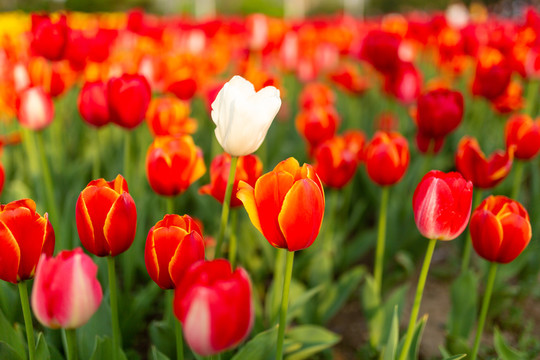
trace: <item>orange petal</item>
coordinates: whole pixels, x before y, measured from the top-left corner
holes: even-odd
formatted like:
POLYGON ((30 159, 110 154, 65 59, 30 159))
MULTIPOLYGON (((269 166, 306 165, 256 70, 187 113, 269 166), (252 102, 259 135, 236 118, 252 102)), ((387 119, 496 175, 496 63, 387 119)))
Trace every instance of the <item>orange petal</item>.
POLYGON ((18 270, 20 262, 20 248, 13 235, 3 221, 0 221, 0 247, 2 250, 0 253, 0 275, 1 279, 12 283, 17 283, 18 279, 18 270))
POLYGON ((238 187, 238 191, 236 195, 238 199, 242 202, 246 210, 253 225, 262 233, 259 217, 255 200, 254 195, 254 189, 250 185, 243 181, 240 181, 238 187))

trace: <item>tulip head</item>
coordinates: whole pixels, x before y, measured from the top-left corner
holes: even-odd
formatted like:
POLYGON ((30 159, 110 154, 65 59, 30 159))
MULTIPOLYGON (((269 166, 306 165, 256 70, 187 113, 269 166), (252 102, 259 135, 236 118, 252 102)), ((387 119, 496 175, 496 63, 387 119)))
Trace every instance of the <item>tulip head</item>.
POLYGON ((146 163, 147 177, 150 185, 154 191, 158 194, 166 196, 175 196, 185 191, 190 185, 201 177, 206 171, 206 169, 201 149, 195 145, 191 136, 187 135, 181 136, 163 136, 155 138, 148 150, 146 158, 146 163))
MULTIPOLYGON (((210 183, 200 188, 199 192, 202 194, 207 194, 212 196, 221 203, 223 203, 230 170, 231 158, 229 154, 224 153, 215 157, 212 161, 210 168, 210 183)), ((235 175, 235 178, 232 190, 230 206, 235 208, 243 204, 237 197, 236 194, 238 190, 238 185, 241 180, 251 186, 255 186, 256 180, 261 176, 263 168, 262 163, 258 157, 252 154, 240 157, 238 159, 235 175)))
POLYGON ((489 100, 493 100, 495 99, 504 93, 510 83, 512 74, 512 69, 508 61, 499 50, 492 48, 484 48, 479 51, 478 57, 477 55, 478 62, 472 88, 472 94, 482 96, 489 100))
POLYGON ((62 14, 59 19, 54 23, 48 15, 32 14, 31 18, 32 26, 32 39, 31 48, 36 54, 42 56, 51 61, 56 61, 63 58, 68 39, 70 29, 67 24, 66 16, 62 14))
POLYGON ((79 237, 86 250, 97 256, 116 256, 127 250, 133 242, 135 235, 137 219, 136 207, 133 199, 129 193, 126 180, 119 174, 115 180, 108 182, 103 179, 92 180, 79 195, 76 206, 76 221, 79 237))
POLYGON ((515 146, 515 150, 514 154, 515 158, 523 160, 529 160, 536 156, 540 150, 540 119, 534 121, 527 115, 515 115, 510 118, 507 123, 505 129, 505 139, 507 150, 511 145, 515 146))
POLYGON ((362 44, 361 53, 361 57, 370 64, 378 71, 387 74, 395 71, 399 64, 400 59, 399 54, 399 50, 401 43, 401 39, 399 35, 394 33, 378 30, 372 30, 366 34, 362 44))
POLYGON ((531 226, 528 213, 520 203, 504 196, 492 196, 487 198, 475 209, 471 218, 470 231, 473 246, 478 255, 491 262, 504 263, 508 263, 514 260, 525 248, 529 243, 532 236, 531 226))
POLYGON ((97 266, 88 255, 83 252, 80 247, 70 251, 62 251, 55 258, 43 254, 37 268, 31 298, 32 309, 39 322, 50 328, 76 329, 84 325, 99 308, 103 295, 101 286, 97 279, 97 266))
POLYGON ((400 181, 404 175, 408 167, 410 159, 409 147, 407 141, 403 136, 396 132, 389 132, 377 131, 371 141, 365 146, 364 158, 368 174, 371 180, 381 186, 387 186, 392 185, 400 181))
POLYGON ((181 216, 174 214, 168 214, 161 220, 156 223, 150 230, 147 237, 145 249, 145 262, 148 273, 154 282, 163 289, 173 289, 181 280, 188 268, 194 263, 200 260, 204 260, 205 250, 204 243, 201 230, 197 223, 188 215, 181 216))
POLYGON ((450 240, 454 239, 462 233, 466 227, 471 213, 473 185, 470 181, 465 180, 462 175, 456 172, 445 173, 437 170, 432 170, 425 175, 418 185, 413 195, 413 207, 415 222, 421 234, 428 239, 446 240, 450 240))
POLYGON ((320 180, 311 165, 305 164, 301 167, 296 159, 290 158, 281 162, 270 172, 260 177, 253 187, 244 182, 240 182, 237 196, 242 202, 254 226, 262 233, 272 246, 293 251, 301 250, 311 246, 319 232, 324 214, 325 201, 323 188, 320 180))
POLYGON ((196 120, 189 117, 190 110, 189 103, 170 96, 166 97, 154 98, 150 103, 146 116, 148 127, 154 136, 176 135, 193 134, 197 128, 197 124, 196 120))
POLYGON ((335 135, 340 123, 340 118, 337 112, 333 106, 319 106, 315 105, 307 109, 299 112, 295 120, 295 123, 297 130, 308 143, 311 149, 315 149, 318 145, 327 140, 331 139, 335 135))
POLYGON ((138 126, 144 120, 151 98, 151 89, 149 84, 145 77, 137 74, 133 75, 124 73, 121 77, 110 79, 108 83, 108 97, 109 111, 111 116, 111 120, 116 124, 127 129, 132 129, 138 126))
POLYGON ((339 189, 347 185, 354 175, 359 164, 357 154, 349 148, 345 138, 337 136, 320 144, 315 151, 315 158, 316 162, 314 168, 317 174, 325 185, 330 187, 339 189))
POLYGON ((29 199, 21 199, 23 200, 14 201, 5 205, 0 205, 0 279, 16 284, 16 283, 33 278, 35 273, 36 267, 42 253, 51 256, 54 250, 55 240, 55 234, 46 214, 42 217, 36 211, 36 206, 33 200, 29 199))
POLYGON ((271 124, 281 105, 280 93, 278 89, 272 86, 266 87, 257 92, 250 82, 239 76, 235 76, 225 84, 212 104, 211 118, 216 125, 215 133, 218 141, 225 151, 233 156, 242 156, 250 154, 256 151, 262 143, 271 124))
POLYGON ((494 187, 507 177, 511 169, 513 161, 514 147, 512 146, 505 151, 496 151, 487 158, 482 151, 476 139, 471 137, 464 136, 458 145, 455 160, 458 171, 468 180, 472 181, 475 187, 486 189, 494 187))
POLYGON ((416 122, 418 127, 418 131, 427 137, 435 139, 443 138, 456 129, 462 121, 463 115, 463 95, 458 91, 453 91, 448 89, 440 88, 424 93, 418 98, 417 105, 416 122))
POLYGON ((41 86, 37 86, 28 88, 21 92, 17 100, 17 115, 19 121, 23 127, 33 130, 41 130, 45 128, 53 121, 54 115, 54 106, 50 95, 45 92, 41 86))
POLYGON ((93 82, 86 82, 80 92, 78 99, 78 108, 82 118, 87 123, 95 127, 100 127, 109 123, 110 117, 107 90, 107 84, 102 81, 97 81, 93 82))
POLYGON ((174 311, 176 316, 182 324, 184 337, 190 348, 200 355, 205 356, 213 355, 235 347, 248 336, 253 326, 255 310, 252 300, 252 289, 249 276, 245 270, 239 267, 233 271, 229 262, 223 258, 207 262, 201 261, 192 265, 175 290, 174 303, 174 311))

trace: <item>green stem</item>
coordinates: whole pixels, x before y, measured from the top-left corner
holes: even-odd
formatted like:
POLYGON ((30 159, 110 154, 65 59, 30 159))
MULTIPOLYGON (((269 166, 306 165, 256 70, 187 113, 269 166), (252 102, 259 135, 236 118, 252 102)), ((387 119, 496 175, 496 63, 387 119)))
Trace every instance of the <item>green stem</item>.
POLYGON ((67 356, 67 360, 78 360, 77 346, 76 329, 62 329, 62 335, 63 335, 65 351, 67 356))
POLYGON ((278 332, 277 345, 276 356, 276 360, 283 360, 283 344, 286 325, 286 321, 289 299, 289 290, 292 277, 293 264, 294 260, 294 252, 290 252, 286 250, 278 250, 281 251, 287 251, 286 264, 286 269, 284 279, 282 297, 281 307, 280 312, 280 318, 278 332))
POLYGON ((216 259, 221 257, 222 253, 221 250, 223 242, 225 236, 225 232, 227 225, 229 215, 230 205, 232 190, 234 182, 238 157, 232 156, 231 159, 230 167, 227 185, 224 199, 222 209, 221 221, 216 245, 215 254, 214 258, 216 259))
POLYGON ((116 285, 115 262, 115 258, 111 256, 107 256, 108 266, 108 272, 109 288, 110 296, 111 316, 113 336, 113 360, 117 360, 121 345, 121 336, 119 324, 118 313, 118 308, 117 289, 116 285))
POLYGON ((184 358, 183 343, 183 339, 182 326, 179 320, 173 315, 174 318, 176 339, 176 346, 177 360, 183 360, 184 358))
POLYGON ((29 302, 27 286, 27 281, 22 281, 18 283, 18 286, 20 297, 23 313, 27 338, 29 357, 30 360, 35 360, 35 343, 31 312, 29 302))
POLYGON ((100 138, 101 128, 96 128, 98 129, 93 129, 94 141, 94 156, 92 170, 92 179, 97 179, 101 177, 100 175, 101 159, 101 147, 100 142, 101 144, 100 138))
POLYGON ((283 277, 285 254, 287 252, 278 250, 276 256, 275 260, 273 290, 271 308, 272 309, 271 314, 271 319, 270 319, 272 326, 277 318, 277 310, 275 313, 273 309, 277 309, 279 301, 279 294, 278 289, 283 288, 283 277))
POLYGON ((34 131, 26 128, 22 127, 22 140, 27 156, 31 177, 34 178, 38 173, 39 162, 37 158, 37 152, 34 136, 34 131))
MULTIPOLYGON (((462 275, 468 270, 470 262, 471 255, 472 241, 469 229, 467 231, 466 238, 464 246, 462 259, 461 270, 462 275)), ((472 208, 472 212, 479 205, 482 198, 483 190, 477 188, 474 194, 474 198, 472 208)))
POLYGON ((427 276, 429 268, 434 251, 437 240, 432 238, 429 242, 427 250, 423 264, 421 270, 413 305, 407 330, 404 344, 399 357, 399 360, 404 360, 408 358, 409 350, 413 339, 414 331, 416 324, 421 302, 427 276))
MULTIPOLYGON (((49 214, 49 220, 53 226, 54 229, 58 229, 57 224, 58 217, 57 216, 56 203, 54 193, 54 189, 50 170, 47 157, 43 139, 43 135, 42 131, 38 131, 37 134, 38 143, 42 172, 47 202, 47 206, 49 214)), ((61 247, 64 248, 65 246, 61 247)))
POLYGON ((536 99, 539 89, 540 82, 539 81, 534 79, 530 79, 528 84, 527 91, 525 114, 527 114, 534 118, 535 114, 533 113, 535 109, 536 99))
POLYGON ((389 187, 386 186, 382 188, 381 197, 381 204, 379 216, 378 233, 376 248, 375 260, 374 269, 374 275, 375 285, 377 297, 380 301, 382 292, 382 282, 384 263, 385 243, 386 231, 387 213, 387 209, 389 194, 389 187))
POLYGON ((511 198, 517 201, 518 199, 520 188, 522 184, 523 173, 524 167, 524 162, 516 159, 515 162, 514 181, 511 196, 511 198))
POLYGON ((493 262, 490 265, 486 287, 482 304, 481 311, 477 327, 477 330, 473 349, 472 351, 471 360, 476 360, 478 352, 481 338, 486 319, 491 297, 495 280, 497 267, 497 263, 493 262))
POLYGON ((173 196, 167 196, 166 199, 166 208, 167 214, 174 214, 175 208, 175 201, 174 203, 175 197, 173 196))
POLYGON ((237 251, 237 240, 236 231, 238 219, 238 211, 232 211, 231 215, 230 234, 230 242, 228 256, 229 261, 234 272, 235 267, 237 251))
POLYGON ((131 138, 132 134, 131 131, 125 131, 124 146, 124 165, 123 170, 124 174, 123 175, 126 180, 129 183, 130 178, 131 174, 130 175, 131 169, 131 138))

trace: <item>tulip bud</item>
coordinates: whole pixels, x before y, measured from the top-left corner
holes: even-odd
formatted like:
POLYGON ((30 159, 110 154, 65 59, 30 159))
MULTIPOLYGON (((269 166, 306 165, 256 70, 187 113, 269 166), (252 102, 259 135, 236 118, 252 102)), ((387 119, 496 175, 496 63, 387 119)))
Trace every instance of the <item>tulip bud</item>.
POLYGON ((408 167, 410 159, 409 147, 406 139, 401 134, 394 132, 389 133, 378 131, 366 146, 364 155, 366 167, 370 179, 379 185, 384 186, 392 185, 400 181, 404 175, 408 167))
POLYGON ((485 48, 480 51, 477 57, 478 62, 472 88, 472 94, 482 96, 492 101, 504 93, 510 83, 512 74, 512 69, 508 61, 499 50, 492 48, 485 48))
POLYGON ((298 131, 309 144, 311 149, 315 149, 321 143, 334 137, 339 126, 340 120, 338 113, 332 106, 313 106, 306 110, 299 112, 295 120, 295 124, 298 131))
POLYGON ((147 80, 144 76, 138 75, 123 74, 121 77, 110 79, 108 83, 108 97, 109 111, 111 116, 111 120, 118 125, 127 129, 132 129, 138 126, 144 120, 149 104, 151 97, 151 90, 147 80))
POLYGON ((101 286, 97 278, 97 265, 79 248, 69 251, 62 251, 55 257, 49 257, 43 254, 37 267, 35 280, 33 285, 31 301, 33 311, 39 322, 50 328, 56 328, 73 329, 78 328, 85 324, 99 308, 103 295, 101 286))
POLYGON ((334 106, 336 101, 336 97, 334 93, 331 88, 327 85, 322 83, 308 83, 303 89, 299 96, 299 103, 302 110, 308 110, 315 106, 330 107, 334 106))
MULTIPOLYGON (((210 184, 201 187, 199 191, 202 194, 207 194, 212 196, 221 203, 224 201, 230 168, 231 158, 229 154, 224 153, 215 157, 212 161, 210 169, 210 184)), ((238 158, 231 198, 230 206, 235 208, 243 204, 236 196, 238 189, 238 185, 241 180, 253 187, 257 179, 261 176, 263 167, 259 158, 255 155, 246 155, 238 158)))
POLYGON ((107 182, 103 179, 92 180, 79 195, 76 206, 76 221, 79 237, 86 250, 97 256, 116 256, 127 250, 133 242, 135 235, 137 219, 136 205, 128 191, 127 181, 119 174, 114 181, 107 182))
POLYGON ((508 120, 505 129, 505 140, 507 149, 513 145, 515 148, 514 156, 518 159, 525 160, 529 160, 536 156, 540 150, 540 119, 533 121, 528 115, 515 115, 508 120))
POLYGON ((233 156, 242 156, 250 154, 256 151, 262 143, 271 124, 281 105, 280 93, 278 89, 272 86, 268 86, 257 92, 250 82, 239 76, 235 76, 221 89, 212 105, 212 119, 216 125, 215 133, 218 141, 225 151, 233 156))
POLYGON ((487 198, 475 209, 471 218, 470 229, 471 237, 473 246, 478 255, 491 262, 504 263, 508 263, 514 260, 525 248, 529 243, 532 236, 532 232, 528 214, 524 207, 518 202, 503 196, 492 196, 487 198))
POLYGON ((110 121, 110 117, 107 93, 107 84, 101 81, 94 82, 86 82, 80 92, 78 99, 78 109, 84 121, 93 126, 98 127, 105 125, 110 121))
POLYGON ((383 73, 391 73, 398 67, 400 59, 399 56, 399 49, 401 42, 401 38, 396 34, 379 30, 371 30, 365 37, 362 44, 361 57, 370 64, 377 70, 383 73))
POLYGON ((197 124, 196 120, 189 117, 190 110, 189 103, 177 99, 173 97, 164 97, 160 98, 156 98, 151 101, 146 116, 148 127, 154 136, 176 135, 193 134, 197 128, 197 124))
POLYGON ((188 135, 182 136, 165 136, 157 137, 149 147, 146 158, 146 163, 147 177, 150 185, 154 191, 158 194, 166 196, 175 196, 185 191, 190 185, 201 177, 206 171, 206 169, 201 149, 195 146, 192 138, 188 135))
POLYGON ((54 250, 55 240, 54 231, 46 213, 42 218, 36 211, 36 206, 33 200, 29 199, 21 199, 23 200, 14 201, 5 205, 0 205, 0 279, 16 284, 21 281, 33 278, 39 260, 42 253, 51 256, 54 250))
POLYGON ((222 258, 208 262, 201 261, 192 265, 175 290, 174 303, 174 311, 176 316, 182 324, 184 337, 191 349, 201 356, 210 356, 235 347, 248 336, 253 326, 255 312, 252 300, 252 288, 249 276, 242 267, 232 271, 230 263, 222 258))
POLYGON ((68 35, 70 30, 67 24, 66 16, 62 14, 60 18, 57 22, 53 23, 48 15, 44 15, 32 14, 31 18, 32 22, 32 35, 33 37, 31 45, 32 50, 38 55, 42 56, 52 61, 59 60, 63 58, 68 39, 68 35))
POLYGON ((385 92, 393 96, 403 104, 409 104, 417 100, 421 90, 422 84, 422 75, 412 62, 400 62, 395 71, 385 75, 384 84, 384 88, 385 92))
POLYGON ((458 127, 462 120, 463 116, 463 97, 460 92, 442 88, 433 90, 421 95, 418 99, 417 105, 416 122, 418 127, 418 131, 426 137, 434 139, 444 138, 458 127))
POLYGON ((469 181, 465 180, 462 175, 456 172, 445 173, 437 170, 432 170, 425 175, 418 185, 413 195, 413 207, 415 222, 421 234, 428 239, 447 240, 452 240, 461 234, 466 227, 471 213, 473 184, 469 181))
POLYGON ((335 137, 320 144, 315 151, 315 158, 316 162, 314 168, 321 181, 327 186, 339 189, 348 184, 355 174, 358 165, 357 154, 350 150, 344 137, 335 137))
POLYGON ((319 232, 323 218, 325 203, 324 192, 320 180, 311 165, 305 164, 301 167, 296 159, 290 158, 281 162, 270 172, 260 177, 253 187, 241 180, 237 196, 242 201, 252 223, 265 237, 273 247, 294 251, 301 250, 311 246, 319 232))
POLYGON ((53 103, 49 94, 44 91, 42 87, 38 86, 29 88, 28 88, 20 93, 17 102, 17 115, 21 125, 32 130, 41 130, 48 126, 53 121, 54 113, 53 103))

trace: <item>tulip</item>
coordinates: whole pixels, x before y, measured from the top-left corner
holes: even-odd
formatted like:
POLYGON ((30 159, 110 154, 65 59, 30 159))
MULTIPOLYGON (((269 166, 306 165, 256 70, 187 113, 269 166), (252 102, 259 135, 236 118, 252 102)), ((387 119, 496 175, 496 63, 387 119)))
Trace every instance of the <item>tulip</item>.
POLYGON ((522 160, 529 160, 536 156, 540 150, 540 119, 534 121, 527 115, 514 115, 507 121, 505 129, 505 140, 507 149, 513 145, 515 148, 514 154, 515 158, 522 160))
POLYGON ((44 325, 50 328, 56 328, 73 329, 78 328, 85 324, 98 309, 102 299, 102 288, 96 277, 98 268, 91 258, 83 252, 80 247, 74 250, 61 252, 55 257, 49 257, 43 254, 37 268, 31 298, 32 308, 37 319, 44 325))
POLYGON ((17 102, 17 116, 22 126, 34 130, 41 130, 48 126, 53 121, 54 113, 54 107, 50 95, 45 92, 42 87, 41 86, 28 88, 20 93, 17 102))
POLYGON ((41 217, 36 211, 36 206, 33 200, 29 199, 21 199, 4 205, 0 205, 0 279, 16 284, 22 281, 33 278, 39 260, 42 253, 51 256, 54 250, 55 240, 55 236, 54 231, 48 219, 48 213, 41 217))
POLYGON ((345 64, 329 75, 330 79, 337 85, 341 88, 353 94, 358 95, 362 94, 367 88, 368 84, 367 80, 362 77, 358 71, 357 68, 350 64, 345 64))
POLYGON ((472 181, 475 187, 485 189, 492 188, 504 180, 511 170, 513 159, 514 148, 510 147, 506 152, 496 151, 487 159, 480 148, 476 139, 471 137, 466 136, 459 142, 455 160, 458 171, 468 180, 472 181))
POLYGON ((366 169, 371 180, 381 186, 385 186, 392 185, 400 181, 408 167, 410 159, 409 147, 406 139, 398 133, 394 132, 390 133, 379 131, 373 137, 371 141, 366 145, 364 155, 366 169))
POLYGON ((31 18, 32 24, 32 39, 31 48, 36 54, 44 57, 52 61, 59 60, 63 58, 68 39, 69 32, 70 30, 67 24, 66 16, 62 14, 57 22, 53 23, 48 15, 44 15, 32 14, 31 18))
POLYGON ((148 234, 145 247, 145 262, 148 273, 154 282, 163 289, 173 289, 180 283, 188 268, 194 263, 200 260, 204 260, 205 248, 201 230, 197 223, 188 215, 181 216, 174 214, 167 214, 151 228, 148 234))
POLYGON ((358 130, 349 130, 343 133, 343 137, 347 145, 348 150, 352 152, 356 159, 359 165, 364 159, 364 148, 366 141, 366 136, 362 131, 358 130))
POLYGON ((308 83, 303 89, 299 96, 299 101, 300 107, 304 110, 308 110, 315 106, 327 107, 328 106, 333 107, 336 101, 336 97, 334 93, 330 87, 322 83, 308 83))
POLYGON ((160 98, 156 98, 151 100, 146 116, 148 127, 154 136, 177 135, 193 134, 197 128, 197 124, 196 120, 189 117, 190 108, 188 103, 177 99, 173 97, 164 97, 160 98))
POLYGON ((320 144, 315 151, 315 158, 316 162, 314 168, 324 185, 334 188, 339 189, 348 184, 356 172, 358 165, 357 153, 350 150, 344 137, 335 137, 320 144))
POLYGON ((97 127, 105 126, 110 120, 110 116, 108 100, 107 84, 102 81, 96 81, 94 82, 86 82, 79 93, 78 102, 78 108, 82 118, 87 124, 97 127))
POLYGON ((197 89, 197 82, 192 78, 181 79, 176 81, 172 83, 167 87, 167 91, 172 93, 179 99, 184 101, 188 101, 192 99, 197 89))
POLYGON ((103 179, 92 180, 79 195, 76 205, 76 221, 79 237, 86 250, 97 256, 116 256, 124 252, 130 247, 134 240, 137 220, 137 213, 134 201, 128 191, 127 181, 119 174, 114 181, 107 182, 103 179))
POLYGON ((385 92, 393 96, 403 104, 409 104, 417 100, 421 90, 422 84, 422 77, 420 71, 410 62, 400 62, 394 71, 385 75, 384 84, 384 88, 385 92))
MULTIPOLYGON (((215 157, 212 161, 210 168, 210 184, 201 187, 199 191, 202 194, 212 195, 216 200, 223 204, 224 201, 226 188, 230 170, 231 156, 225 153, 215 157)), ((237 197, 236 194, 238 190, 239 181, 243 181, 253 187, 256 181, 262 175, 262 163, 256 155, 246 155, 248 156, 239 157, 235 175, 234 183, 232 187, 231 207, 237 207, 243 204, 237 197)))
POLYGON ((270 172, 260 177, 253 187, 242 181, 238 185, 237 197, 242 201, 252 223, 265 237, 273 247, 294 251, 301 250, 311 246, 319 232, 324 213, 325 199, 321 182, 311 165, 305 164, 301 167, 296 159, 290 158, 281 162, 270 172))
POLYGON ((336 110, 331 106, 313 106, 307 110, 299 112, 295 120, 296 127, 298 131, 306 140, 313 151, 320 143, 333 138, 340 123, 340 118, 336 110))
POLYGON ((233 156, 242 156, 250 154, 257 150, 262 143, 271 124, 281 105, 280 93, 278 89, 272 86, 268 86, 257 92, 251 83, 239 76, 235 76, 223 86, 212 105, 211 117, 216 125, 215 133, 218 141, 225 151, 233 156))
POLYGON ((508 61, 499 50, 492 48, 485 48, 480 51, 477 57, 478 62, 472 88, 472 94, 482 96, 489 100, 493 100, 495 99, 504 93, 511 81, 512 71, 511 67, 508 61))
POLYGON ((361 57, 363 59, 373 66, 377 71, 384 73, 390 73, 396 70, 399 65, 400 60, 399 55, 399 50, 401 42, 399 35, 381 30, 371 30, 365 37, 362 44, 361 57))
POLYGON ((433 170, 424 176, 414 192, 413 199, 413 206, 415 221, 420 233, 425 237, 429 239, 446 240, 450 240, 454 239, 462 233, 467 225, 470 215, 472 203, 472 194, 473 186, 471 182, 464 179, 462 175, 455 172, 445 173, 433 170))
POLYGON ((187 135, 181 136, 167 136, 157 137, 150 146, 147 152, 146 163, 147 177, 150 185, 155 192, 161 195, 168 196, 172 196, 177 195, 185 191, 190 185, 201 177, 206 171, 201 149, 196 147, 191 136, 187 135))
POLYGON ((174 303, 174 311, 176 316, 182 324, 185 338, 188 344, 193 351, 202 356, 210 356, 235 347, 248 336, 253 326, 255 312, 252 297, 252 288, 249 276, 243 268, 238 268, 233 271, 228 261, 221 259, 208 262, 201 261, 192 265, 175 290, 174 303))
POLYGON ((144 120, 151 97, 151 89, 145 77, 141 75, 137 75, 123 74, 121 77, 110 79, 108 83, 108 97, 109 111, 111 116, 111 120, 118 125, 127 129, 132 129, 138 126, 144 120))

